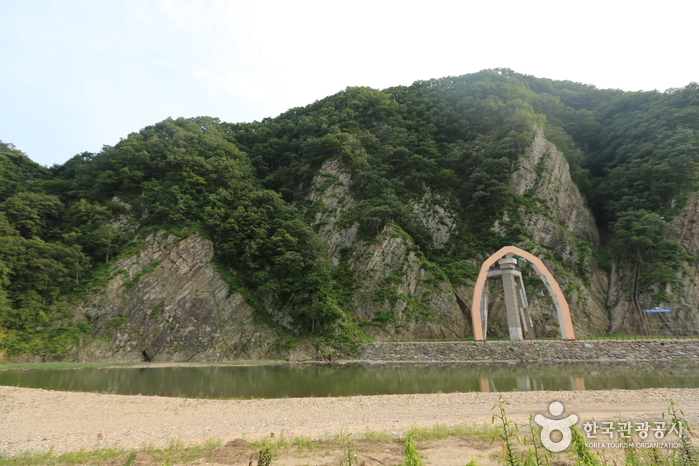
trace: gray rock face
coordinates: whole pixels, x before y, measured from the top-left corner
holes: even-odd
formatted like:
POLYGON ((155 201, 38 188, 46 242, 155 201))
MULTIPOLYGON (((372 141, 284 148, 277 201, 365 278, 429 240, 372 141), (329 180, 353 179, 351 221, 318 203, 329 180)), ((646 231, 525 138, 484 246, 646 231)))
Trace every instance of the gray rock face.
POLYGON ((607 306, 610 312, 610 333, 640 333, 640 329, 638 326, 638 309, 635 310, 629 298, 629 291, 631 288, 631 282, 633 274, 633 270, 628 267, 620 267, 618 263, 613 262, 610 276, 607 306))
MULTIPOLYGON (((514 192, 529 199, 539 207, 535 209, 521 207, 522 225, 532 237, 532 242, 519 246, 542 259, 561 287, 571 308, 571 315, 576 335, 583 336, 607 333, 609 326, 609 317, 606 307, 608 284, 607 274, 598 268, 592 258, 592 254, 600 245, 599 233, 593 217, 571 177, 569 165, 564 155, 545 139, 541 128, 535 128, 533 142, 519 161, 519 168, 512 176, 511 187, 514 192), (556 256, 564 268, 549 259, 556 256)), ((560 336, 555 313, 549 297, 539 286, 528 291, 529 304, 539 336, 560 336)), ((494 296, 493 317, 496 323, 504 319, 504 307, 499 301, 500 297, 496 292, 494 296)))
MULTIPOLYGON (((553 222, 567 231, 576 235, 595 246, 599 246, 599 234, 593 217, 577 187, 571 178, 569 165, 563 154, 551 143, 546 140, 542 128, 535 128, 533 142, 519 161, 519 169, 513 174, 511 188, 519 195, 527 194, 543 201, 553 222)), ((550 234, 554 230, 550 228, 544 232, 539 237, 550 242, 555 235, 550 234)), ((543 225, 541 220, 532 218, 532 222, 538 221, 543 225)))
POLYGON ((441 199, 437 196, 431 194, 427 187, 427 193, 420 201, 413 204, 413 208, 420 223, 428 229, 432 233, 433 245, 436 249, 442 248, 449 240, 452 234, 456 233, 456 224, 453 213, 446 210, 439 202, 441 199))
MULTIPOLYGON (((349 309, 360 321, 372 325, 364 327, 365 332, 376 338, 447 338, 464 336, 468 331, 467 324, 449 283, 436 279, 411 249, 412 241, 395 226, 387 225, 377 238, 369 242, 357 239, 358 224, 345 225, 340 222, 342 215, 357 204, 350 195, 351 176, 338 159, 326 162, 314 180, 310 200, 322 204, 312 223, 328 246, 334 263, 339 264, 342 249, 350 252, 346 263, 357 279, 357 289, 349 304, 349 309)), ((446 240, 452 226, 447 212, 440 216, 444 228, 435 228, 437 235, 436 242, 446 240)), ((423 216, 427 225, 432 224, 433 210, 423 216)), ((416 206, 416 210, 425 209, 424 202, 416 206)))
POLYGON ((381 320, 380 316, 394 316, 395 323, 387 319, 386 333, 371 328, 365 329, 378 339, 384 336, 397 336, 401 338, 451 338, 465 336, 466 326, 463 314, 448 283, 437 279, 423 267, 422 261, 409 248, 413 245, 390 226, 386 226, 375 242, 370 243, 362 242, 358 244, 349 265, 360 277, 365 277, 351 303, 352 312, 362 321, 381 320))
POLYGON ((678 241, 692 258, 684 261, 676 273, 678 279, 677 283, 664 289, 665 301, 656 301, 651 298, 651 294, 658 290, 639 290, 636 301, 632 300, 630 291, 633 287, 634 271, 633 264, 621 262, 613 264, 610 280, 608 307, 612 318, 610 332, 643 334, 647 331, 668 335, 684 335, 699 332, 699 259, 699 193, 695 192, 689 196, 682 210, 670 222, 669 238, 678 241), (657 307, 673 310, 668 315, 643 313, 643 309, 657 307))
POLYGON ((108 349, 98 340, 79 350, 77 358, 93 359, 99 356, 128 360, 220 360, 232 358, 254 358, 267 354, 272 340, 269 328, 252 324, 252 310, 240 293, 229 293, 229 286, 220 276, 211 262, 213 255, 212 243, 196 233, 180 241, 175 236, 157 232, 145 239, 146 247, 137 254, 117 261, 111 268, 112 276, 101 293, 93 296, 78 309, 92 323, 97 335, 114 338, 108 349))
POLYGON ((695 258, 693 264, 689 264, 695 268, 699 265, 699 192, 694 192, 687 200, 681 212, 670 221, 670 225, 674 231, 671 233, 675 239, 679 241, 685 249, 687 253, 695 258))
POLYGON ((340 251, 344 248, 348 248, 354 246, 357 237, 358 225, 354 224, 346 227, 337 226, 342 214, 355 206, 356 202, 349 193, 349 187, 351 183, 351 176, 339 159, 333 159, 325 162, 313 180, 313 188, 310 194, 309 199, 321 206, 311 225, 316 227, 318 234, 328 246, 333 263, 338 266, 340 259, 340 251))

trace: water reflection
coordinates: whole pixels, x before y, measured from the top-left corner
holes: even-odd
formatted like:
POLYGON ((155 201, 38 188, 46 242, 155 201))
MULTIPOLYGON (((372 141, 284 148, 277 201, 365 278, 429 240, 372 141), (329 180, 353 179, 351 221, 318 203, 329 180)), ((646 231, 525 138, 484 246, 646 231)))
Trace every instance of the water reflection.
MULTIPOLYGON (((550 390, 554 390, 554 388, 546 388, 540 387, 539 379, 537 377, 523 376, 515 376, 515 391, 527 391, 550 390)), ((514 391, 511 389, 499 389, 489 377, 480 377, 479 382, 480 392, 514 391)), ((568 388, 558 388, 561 390, 571 390, 578 391, 585 390, 585 379, 581 376, 570 376, 569 381, 568 388)))
POLYGON ((81 369, 0 371, 0 385, 6 385, 61 390, 205 398, 264 398, 337 396, 479 391, 490 392, 553 390, 672 388, 699 388, 699 363, 663 364, 576 364, 391 364, 371 365, 349 364, 342 365, 316 364, 303 365, 186 367, 81 369))

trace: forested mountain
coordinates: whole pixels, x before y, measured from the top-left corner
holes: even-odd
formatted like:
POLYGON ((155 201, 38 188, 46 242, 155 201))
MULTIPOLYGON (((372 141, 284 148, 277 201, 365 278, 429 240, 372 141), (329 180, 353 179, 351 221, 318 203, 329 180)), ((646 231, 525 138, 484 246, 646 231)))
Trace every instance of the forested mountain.
MULTIPOLYGON (((10 144, 0 144, 0 348, 9 355, 33 354, 45 357, 93 357, 83 351, 98 342, 114 354, 137 354, 152 358, 226 357, 286 351, 300 339, 325 347, 352 349, 363 337, 464 337, 470 325, 452 292, 468 300, 479 263, 502 246, 514 244, 543 258, 565 286, 582 334, 645 330, 639 307, 657 303, 671 303, 688 319, 697 319, 697 270, 692 245, 669 222, 680 215, 695 191, 699 146, 699 84, 664 92, 623 92, 570 82, 536 78, 501 69, 378 90, 358 86, 258 123, 228 123, 207 117, 162 121, 95 153, 81 153, 62 165, 42 168, 10 144), (184 278, 196 262, 205 276, 224 280, 210 290, 200 283, 185 297, 163 279, 169 260, 184 278), (172 254, 187 255, 185 245, 200 247, 184 267, 172 254), (198 258, 211 246, 211 272, 198 258), (195 304, 198 297, 210 292, 216 304, 195 304), (245 319, 232 319, 242 304, 251 308, 245 319), (205 321, 211 330, 204 336, 196 323, 205 321), (130 299, 117 305, 114 296, 130 299)), ((549 309, 537 315, 538 334, 555 335, 549 309)), ((495 311, 492 333, 501 334, 495 311)), ((695 218, 684 212, 685 226, 695 218)), ((535 279, 526 283, 535 292, 535 279)))

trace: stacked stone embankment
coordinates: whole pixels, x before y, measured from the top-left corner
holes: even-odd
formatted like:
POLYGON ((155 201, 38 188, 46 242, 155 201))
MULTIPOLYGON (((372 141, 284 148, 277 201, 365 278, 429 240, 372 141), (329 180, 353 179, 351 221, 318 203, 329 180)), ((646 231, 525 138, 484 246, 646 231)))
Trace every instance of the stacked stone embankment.
POLYGON ((586 340, 578 341, 546 340, 514 341, 493 341, 475 342, 471 341, 399 342, 375 342, 367 344, 357 358, 361 360, 381 362, 411 361, 416 362, 432 361, 449 362, 537 362, 604 361, 632 361, 699 360, 699 339, 684 340, 680 339, 665 339, 663 340, 586 340))

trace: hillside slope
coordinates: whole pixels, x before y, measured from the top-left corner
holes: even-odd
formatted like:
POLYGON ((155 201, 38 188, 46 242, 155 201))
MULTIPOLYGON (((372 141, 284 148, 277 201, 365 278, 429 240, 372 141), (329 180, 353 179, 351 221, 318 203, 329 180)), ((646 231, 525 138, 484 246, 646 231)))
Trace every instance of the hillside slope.
MULTIPOLYGON (((699 85, 666 92, 630 93, 531 77, 500 69, 386 89, 350 88, 314 103, 259 122, 234 124, 207 117, 162 121, 94 154, 82 153, 60 166, 40 167, 11 145, 0 145, 0 347, 9 356, 93 358, 214 359, 296 354, 300 358, 356 349, 362 338, 456 338, 471 335, 468 304, 480 262, 504 245, 514 245, 541 257, 560 283, 571 305, 576 334, 696 332, 698 292, 696 216, 696 169, 699 158, 699 85), (651 305, 673 308, 671 316, 647 316, 642 311, 651 305)), ((540 282, 527 268, 523 270, 538 336, 560 336, 553 307, 540 282)), ((492 286, 490 336, 505 336, 504 310, 497 286, 492 286)))

